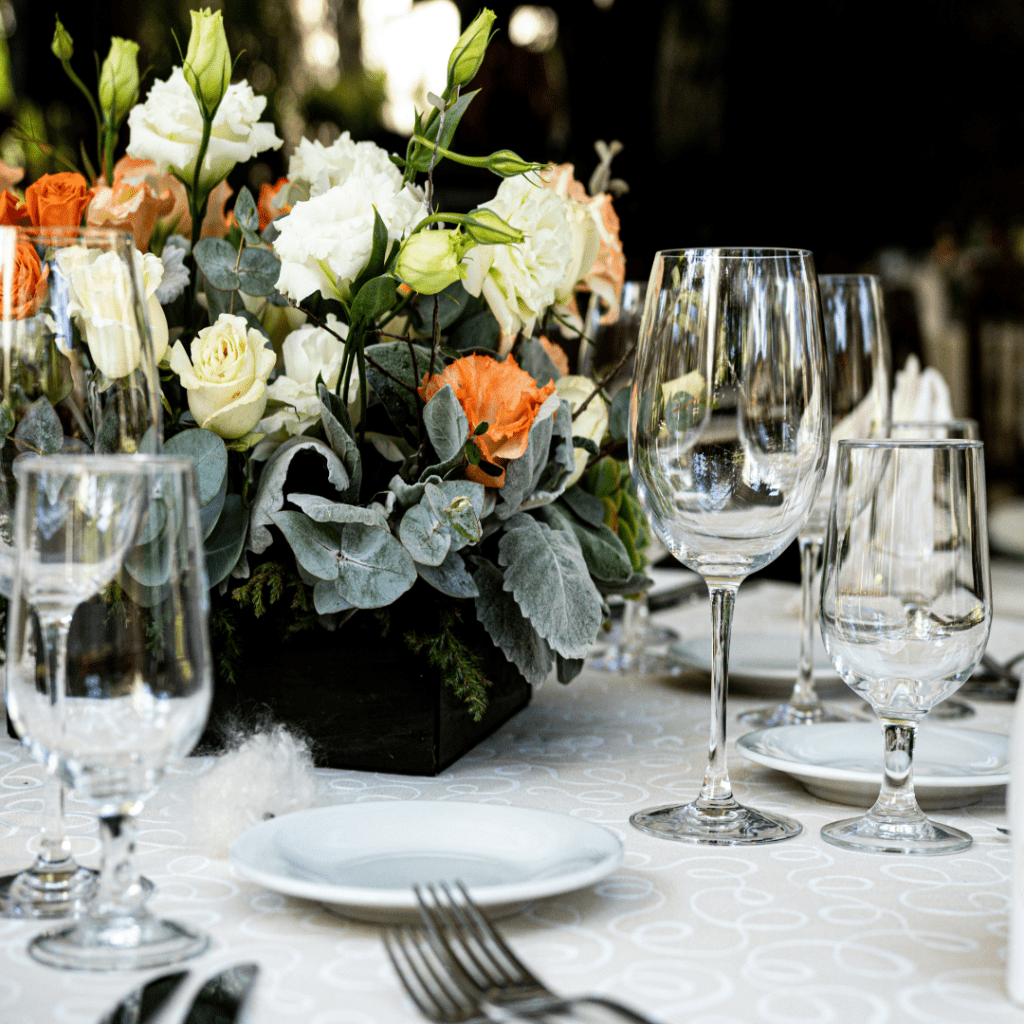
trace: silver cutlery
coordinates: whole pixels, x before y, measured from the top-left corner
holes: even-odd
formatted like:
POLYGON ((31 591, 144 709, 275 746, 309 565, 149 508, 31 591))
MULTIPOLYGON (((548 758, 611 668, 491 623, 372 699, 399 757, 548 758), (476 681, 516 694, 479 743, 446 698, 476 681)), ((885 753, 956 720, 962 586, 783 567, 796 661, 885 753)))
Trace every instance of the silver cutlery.
MULTIPOLYGON (((405 929, 403 949, 408 954, 415 938, 421 968, 428 973, 436 994, 442 991, 450 1006, 467 1015, 460 1017, 431 1017, 435 1020, 470 1020, 473 1007, 489 1019, 503 1019, 491 1011, 498 1010, 515 1018, 542 1019, 552 1014, 573 1012, 578 1008, 595 1007, 631 1024, 654 1024, 650 1019, 623 1005, 602 996, 563 997, 552 991, 521 961, 471 900, 464 886, 457 881, 452 887, 444 883, 415 888, 424 930, 405 929), (436 969, 443 967, 446 977, 436 969)), ((392 943, 401 940, 392 932, 392 943)), ((417 971, 417 978, 423 983, 423 975, 417 971)))
POLYGON ((187 976, 186 970, 155 977, 130 992, 108 1013, 99 1020, 97 1024, 147 1024, 161 1009, 187 976))
POLYGON ((219 972, 207 980, 194 997, 182 1024, 234 1024, 243 1008, 259 972, 259 964, 248 962, 237 964, 219 972))

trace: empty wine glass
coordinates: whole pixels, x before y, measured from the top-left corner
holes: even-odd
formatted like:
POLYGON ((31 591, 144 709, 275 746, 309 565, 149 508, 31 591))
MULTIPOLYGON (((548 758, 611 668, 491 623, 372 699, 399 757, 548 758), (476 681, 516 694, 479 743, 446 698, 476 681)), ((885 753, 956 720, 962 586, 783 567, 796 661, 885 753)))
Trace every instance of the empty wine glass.
MULTIPOLYGON (((166 348, 166 322, 155 295, 147 300, 131 232, 96 228, 0 228, 0 416, 10 424, 0 452, 0 595, 10 597, 14 563, 11 535, 16 487, 15 465, 26 455, 57 452, 86 454, 160 449, 161 408, 153 342, 166 348)), ((43 826, 35 862, 21 873, 0 878, 0 907, 8 916, 53 917, 79 914, 95 888, 95 874, 76 863, 63 823, 63 785, 48 774, 43 783, 43 826)))
POLYGON ((640 830, 671 839, 720 845, 753 844, 787 839, 803 829, 794 820, 744 807, 733 796, 726 763, 726 704, 728 649, 735 596, 742 579, 772 561, 794 538, 809 514, 825 473, 830 423, 828 377, 813 259, 808 251, 780 249, 701 249, 658 252, 652 269, 643 318, 631 406, 630 462, 641 504, 668 551, 703 576, 709 588, 713 625, 712 713, 708 764, 699 798, 684 806, 672 805, 640 811, 629 819, 640 830))
POLYGON ((794 689, 785 703, 740 714, 739 721, 757 728, 849 720, 853 716, 821 702, 814 685, 814 639, 818 629, 815 604, 818 569, 830 505, 837 446, 840 438, 883 437, 888 434, 891 404, 891 359, 880 278, 869 275, 818 275, 829 369, 833 423, 827 477, 808 519, 798 536, 801 566, 800 652, 794 689))
POLYGON ((97 810, 104 851, 97 895, 70 929, 39 935, 30 943, 30 955, 50 965, 101 970, 131 970, 158 966, 194 956, 207 947, 207 937, 175 923, 156 919, 145 909, 143 888, 133 867, 134 817, 168 765, 186 755, 200 736, 210 704, 212 676, 207 626, 208 600, 201 529, 191 460, 156 456, 56 456, 26 459, 20 467, 14 534, 18 554, 8 617, 7 676, 9 713, 18 733, 34 754, 97 810))
POLYGON ((841 441, 825 552, 820 612, 823 639, 834 666, 844 681, 870 704, 883 726, 883 781, 878 800, 866 815, 829 824, 820 831, 827 842, 852 849, 921 855, 949 853, 969 847, 973 839, 965 832, 930 820, 919 808, 914 792, 912 760, 917 725, 933 706, 954 692, 971 675, 986 647, 992 617, 986 520, 983 445, 977 440, 886 441, 841 441))

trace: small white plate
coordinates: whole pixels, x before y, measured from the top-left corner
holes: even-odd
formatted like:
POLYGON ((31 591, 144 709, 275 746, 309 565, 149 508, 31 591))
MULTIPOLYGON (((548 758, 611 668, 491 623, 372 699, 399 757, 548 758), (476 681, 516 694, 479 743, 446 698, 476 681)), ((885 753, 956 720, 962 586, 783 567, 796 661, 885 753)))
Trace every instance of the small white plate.
POLYGON ((358 802, 314 809, 274 818, 248 830, 231 845, 230 860, 242 875, 274 891, 318 901, 349 917, 377 923, 416 920, 416 900, 411 888, 416 883, 463 881, 474 900, 497 916, 511 912, 526 902, 588 886, 614 871, 624 855, 621 842, 612 832, 591 822, 553 812, 505 805, 426 801, 358 802))
MULTIPOLYGON (((795 777, 813 795, 836 802, 866 807, 874 803, 881 787, 883 747, 880 723, 866 722, 777 727, 748 733, 737 740, 737 749, 749 760, 795 777)), ((987 789, 1009 783, 1008 737, 1004 735, 925 722, 917 736, 914 754, 914 783, 919 802, 924 809, 959 807, 979 802, 987 789)))

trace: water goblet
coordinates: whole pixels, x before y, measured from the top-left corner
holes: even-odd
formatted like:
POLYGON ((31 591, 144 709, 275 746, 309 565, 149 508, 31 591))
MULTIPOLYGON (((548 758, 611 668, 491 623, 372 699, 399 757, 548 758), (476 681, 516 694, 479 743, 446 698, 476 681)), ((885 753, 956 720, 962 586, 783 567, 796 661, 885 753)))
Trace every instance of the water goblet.
POLYGON ((801 569, 800 651, 794 688, 785 703, 740 714, 739 721, 756 728, 850 720, 854 716, 824 704, 816 692, 814 673, 814 636, 818 629, 815 605, 820 558, 828 517, 838 441, 843 438, 887 436, 889 425, 892 387, 889 342, 884 313, 881 280, 873 275, 818 275, 829 369, 833 423, 828 466, 825 481, 805 526, 798 533, 801 569))
POLYGON ((716 845, 748 845, 782 840, 799 834, 803 827, 791 819, 741 806, 733 795, 726 762, 726 708, 728 652, 735 595, 744 577, 770 563, 793 540, 810 512, 825 473, 830 423, 828 376, 813 258, 808 251, 780 249, 696 249, 657 253, 647 291, 631 402, 630 462, 640 501, 656 533, 673 556, 703 576, 710 590, 713 631, 712 708, 708 763, 699 797, 685 806, 671 805, 637 812, 629 820, 642 831, 675 840, 716 845))
MULTIPOLYGON (((153 340, 166 347, 166 322, 155 295, 147 300, 130 232, 97 228, 0 228, 0 389, 4 408, 17 424, 0 453, 0 594, 10 598, 14 559, 11 537, 16 486, 15 466, 21 458, 34 452, 96 453, 159 450, 161 410, 153 340)), ((95 873, 76 864, 63 823, 64 785, 48 773, 43 782, 43 825, 35 862, 22 872, 0 878, 0 907, 7 916, 49 918, 79 914, 95 888, 95 873)))
POLYGON ((208 937, 173 922, 156 919, 144 906, 144 889, 132 864, 136 815, 168 765, 186 755, 200 736, 208 710, 212 686, 205 565, 192 461, 160 456, 54 456, 25 460, 20 469, 14 535, 18 554, 8 616, 7 677, 9 711, 16 730, 35 755, 97 810, 104 846, 97 896, 70 928, 37 936, 28 947, 33 958, 54 966, 103 970, 133 970, 165 965, 204 951, 208 937))
POLYGON ((883 780, 879 797, 866 815, 829 824, 820 831, 826 842, 845 848, 916 855, 946 854, 967 848, 973 840, 966 832, 930 820, 919 808, 914 792, 912 759, 917 726, 931 708, 954 692, 971 674, 985 650, 992 618, 985 499, 983 445, 977 440, 840 441, 832 509, 826 542, 820 609, 822 635, 832 661, 843 680, 870 704, 883 726, 883 780))

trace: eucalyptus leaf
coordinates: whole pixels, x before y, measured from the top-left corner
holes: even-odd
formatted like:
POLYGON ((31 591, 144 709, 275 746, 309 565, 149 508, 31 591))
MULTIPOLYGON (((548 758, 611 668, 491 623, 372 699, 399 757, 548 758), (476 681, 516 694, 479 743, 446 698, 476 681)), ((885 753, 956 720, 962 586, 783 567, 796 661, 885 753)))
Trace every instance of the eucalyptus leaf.
POLYGON ((315 494, 289 493, 287 500, 299 506, 303 512, 316 522, 325 523, 335 523, 356 522, 388 529, 387 519, 378 507, 364 507, 343 502, 334 501, 315 494))
POLYGON ((337 588, 337 581, 318 580, 313 587, 314 609, 321 615, 328 615, 348 610, 353 607, 340 593, 337 588))
POLYGON ((270 250, 251 246, 244 248, 239 259, 238 274, 240 291, 253 296, 266 296, 274 293, 280 273, 281 265, 279 258, 270 250))
POLYGON ((238 250, 224 239, 211 237, 199 241, 193 249, 193 255, 200 270, 214 288, 222 291, 231 292, 241 288, 241 280, 235 268, 238 257, 238 250))
POLYGON ((209 503, 200 507, 200 522, 204 540, 209 538, 221 516, 225 504, 227 493, 227 474, 225 473, 222 479, 220 490, 209 503))
POLYGON ((214 287, 208 278, 205 278, 203 284, 204 292, 207 298, 209 319, 211 323, 215 322, 219 316, 225 313, 234 315, 239 310, 245 308, 240 294, 236 291, 222 291, 214 287))
POLYGON ((475 582, 466 567, 463 558, 452 549, 448 553, 441 565, 433 566, 417 563, 416 568, 419 576, 434 588, 450 597, 464 599, 478 596, 479 592, 475 582))
POLYGON ((621 442, 626 441, 629 427, 629 418, 631 395, 631 388, 625 387, 616 393, 609 407, 608 433, 614 441, 621 442))
POLYGON ((438 566, 444 561, 451 545, 451 537, 447 528, 434 514, 425 501, 408 509, 402 519, 398 531, 399 540, 417 563, 432 566, 438 566))
POLYGON ((197 497, 201 508, 214 500, 225 484, 228 466, 227 450, 223 439, 211 431, 201 428, 193 428, 181 432, 165 440, 164 453, 192 459, 197 481, 198 492, 197 497))
POLYGON ((204 543, 207 571, 210 587, 215 586, 228 578, 241 556, 244 547, 248 524, 248 514, 240 495, 231 494, 226 497, 223 509, 214 529, 204 543))
POLYGON ((492 313, 488 310, 483 310, 463 319, 451 333, 448 338, 449 346, 459 350, 478 349, 497 352, 500 342, 500 326, 492 313))
POLYGON ((256 203, 248 187, 243 186, 240 190, 233 209, 234 217, 248 244, 253 245, 258 245, 260 241, 259 234, 259 215, 256 203))
POLYGON ((310 574, 320 580, 336 580, 339 573, 339 555, 340 545, 338 532, 329 525, 315 522, 301 512, 279 511, 271 514, 271 520, 283 533, 300 565, 310 574))
POLYGON ((486 487, 476 482, 465 480, 428 482, 425 487, 423 500, 429 504, 435 516, 448 527, 452 540, 452 550, 459 550, 468 544, 479 542, 482 535, 481 518, 483 511, 486 487))
MULTIPOLYGON (((33 402, 26 411, 14 432, 14 440, 21 443, 19 450, 23 451, 27 449, 42 454, 54 454, 61 450, 64 440, 63 428, 54 407, 46 397, 42 396, 33 402)), ((108 405, 116 407, 116 403, 112 402, 108 405)))
POLYGON ((423 418, 429 439, 442 463, 446 462, 461 454, 463 448, 469 437, 469 422, 451 386, 446 384, 426 404, 423 409, 423 418))
POLYGON ((338 583, 338 591, 355 608, 375 608, 390 605, 414 585, 417 577, 415 565, 412 558, 390 531, 357 523, 346 523, 341 528, 341 550, 338 583))

